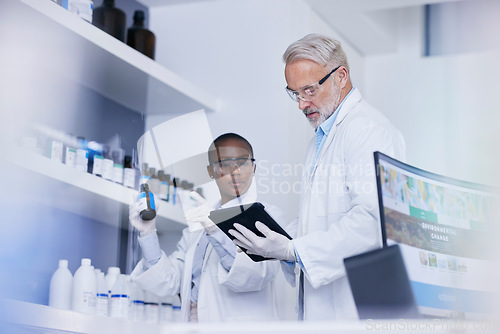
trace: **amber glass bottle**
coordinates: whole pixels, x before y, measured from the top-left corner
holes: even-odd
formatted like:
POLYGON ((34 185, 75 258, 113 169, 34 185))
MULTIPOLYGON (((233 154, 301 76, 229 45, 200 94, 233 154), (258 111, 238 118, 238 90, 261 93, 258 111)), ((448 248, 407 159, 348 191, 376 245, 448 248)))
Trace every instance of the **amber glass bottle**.
POLYGON ((150 31, 144 27, 144 22, 145 16, 144 11, 140 10, 136 10, 133 17, 134 21, 133 25, 128 29, 127 34, 127 44, 138 51, 152 59, 154 59, 155 49, 155 35, 150 31))
POLYGON ((126 24, 126 13, 119 9, 115 7, 115 0, 103 0, 102 5, 94 9, 93 14, 93 19, 92 23, 97 27, 118 39, 123 42, 125 42, 126 24))

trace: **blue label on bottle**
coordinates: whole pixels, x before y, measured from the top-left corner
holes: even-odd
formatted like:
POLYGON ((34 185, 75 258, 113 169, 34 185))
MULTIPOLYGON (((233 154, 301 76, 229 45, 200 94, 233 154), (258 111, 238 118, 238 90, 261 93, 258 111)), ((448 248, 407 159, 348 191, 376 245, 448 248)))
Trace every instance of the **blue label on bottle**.
MULTIPOLYGON (((142 192, 138 194, 137 201, 141 201, 143 198, 144 200, 139 207, 141 210, 146 209, 145 199, 146 197, 146 192, 142 192)), ((149 193, 150 205, 151 209, 155 210, 156 212, 156 207, 153 193, 151 192, 147 192, 149 193)))
POLYGON ((156 209, 154 197, 152 193, 151 192, 149 193, 150 201, 151 209, 155 210, 156 212, 156 209))

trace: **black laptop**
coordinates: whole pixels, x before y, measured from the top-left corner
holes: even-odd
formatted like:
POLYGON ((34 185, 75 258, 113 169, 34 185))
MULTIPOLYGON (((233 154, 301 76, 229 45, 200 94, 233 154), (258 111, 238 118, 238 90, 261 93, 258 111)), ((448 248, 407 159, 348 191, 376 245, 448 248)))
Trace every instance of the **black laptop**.
POLYGON ((420 316, 410 283, 400 250, 398 245, 393 245, 344 259, 344 263, 358 313, 360 319, 397 319, 420 318, 420 316))

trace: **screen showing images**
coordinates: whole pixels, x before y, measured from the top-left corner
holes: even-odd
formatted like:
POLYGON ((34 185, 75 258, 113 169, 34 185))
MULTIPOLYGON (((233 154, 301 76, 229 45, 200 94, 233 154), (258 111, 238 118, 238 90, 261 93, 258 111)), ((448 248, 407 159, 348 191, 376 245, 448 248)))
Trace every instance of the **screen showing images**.
POLYGON ((495 235, 499 231, 496 221, 499 198, 495 190, 489 187, 456 180, 421 170, 388 157, 376 152, 376 164, 383 236, 387 244, 399 243, 417 303, 422 314, 435 317, 449 317, 473 319, 487 318, 500 296, 499 292, 498 247, 495 235))

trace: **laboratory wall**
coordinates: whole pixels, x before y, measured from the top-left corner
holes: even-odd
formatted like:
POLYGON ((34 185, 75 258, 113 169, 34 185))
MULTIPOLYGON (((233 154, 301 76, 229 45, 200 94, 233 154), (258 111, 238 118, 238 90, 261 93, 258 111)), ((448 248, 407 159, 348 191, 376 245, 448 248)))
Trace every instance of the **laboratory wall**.
MULTIPOLYGON (((498 45, 492 45, 489 51, 479 49, 450 53, 444 55, 424 56, 425 31, 424 6, 398 9, 398 52, 365 57, 365 98, 385 113, 403 133, 407 147, 407 161, 411 164, 444 175, 470 181, 493 185, 499 185, 498 173, 500 162, 497 152, 499 139, 498 129, 500 96, 497 91, 500 69, 499 58, 498 45)), ((494 10, 499 6, 492 6, 490 1, 474 2, 483 13, 494 10)), ((498 22, 493 25, 489 21, 486 32, 493 35, 500 28, 498 22)), ((476 24, 465 15, 460 25, 476 24)), ((476 35, 478 39, 491 40, 491 36, 476 35)), ((465 1, 462 5, 473 6, 465 1)), ((449 39, 458 37, 450 34, 449 39)))

